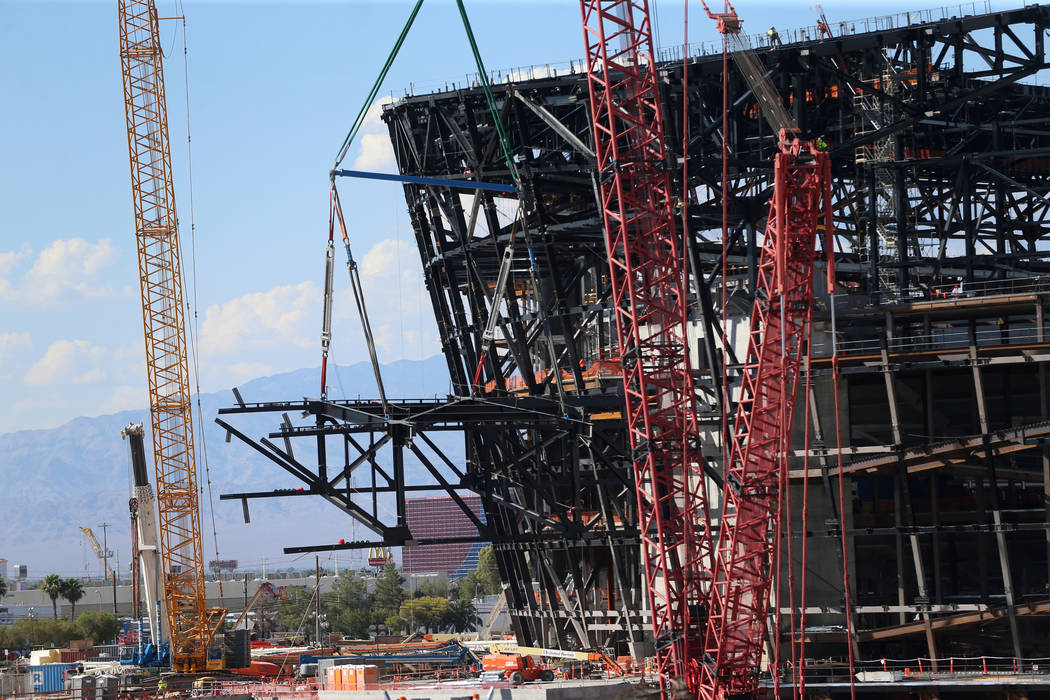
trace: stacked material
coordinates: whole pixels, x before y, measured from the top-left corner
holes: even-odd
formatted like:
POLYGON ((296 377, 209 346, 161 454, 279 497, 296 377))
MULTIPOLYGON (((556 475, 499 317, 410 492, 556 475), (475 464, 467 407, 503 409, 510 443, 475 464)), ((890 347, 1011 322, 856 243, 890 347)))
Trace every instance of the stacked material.
POLYGON ((326 672, 326 690, 370 690, 378 688, 379 680, 379 672, 378 667, 371 665, 361 665, 348 664, 329 667, 326 672))

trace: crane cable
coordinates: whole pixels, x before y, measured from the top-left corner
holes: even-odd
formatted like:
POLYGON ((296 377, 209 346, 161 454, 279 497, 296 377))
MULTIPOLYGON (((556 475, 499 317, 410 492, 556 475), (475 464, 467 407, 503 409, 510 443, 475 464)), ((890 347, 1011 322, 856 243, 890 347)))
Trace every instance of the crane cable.
MULTIPOLYGON (((371 107, 423 4, 423 0, 417 0, 408 18, 336 156, 331 174, 329 238, 326 250, 323 327, 322 337, 321 396, 326 397, 327 362, 331 338, 331 310, 333 290, 332 274, 334 221, 338 219, 347 256, 347 266, 372 365, 385 413, 389 416, 389 409, 364 299, 364 294, 356 264, 353 258, 334 180, 334 172, 345 158, 371 107)), ((479 77, 508 170, 516 186, 521 190, 521 178, 510 152, 510 147, 485 67, 462 0, 457 0, 457 5, 478 71, 479 77)), ((494 298, 492 313, 498 313, 498 299, 494 298)), ((531 241, 528 241, 530 259, 534 259, 531 241)), ((512 255, 513 235, 510 242, 512 255)))
MULTIPOLYGON (((190 99, 188 73, 188 44, 187 29, 183 1, 179 0, 179 12, 182 24, 184 69, 184 87, 186 111, 187 165, 190 219, 191 263, 192 323, 188 324, 196 398, 197 418, 200 429, 198 433, 200 448, 200 460, 204 465, 213 543, 217 563, 220 559, 213 493, 204 427, 204 418, 201 400, 199 362, 199 310, 197 290, 197 282, 196 229, 192 161, 192 140, 190 114, 190 99)), ((218 576, 218 583, 220 600, 224 599, 222 577, 218 576)))
POLYGON ((388 72, 400 50, 423 4, 423 0, 418 0, 411 12, 383 66, 366 99, 356 117, 335 158, 333 169, 338 168, 347 154, 354 139, 365 121, 367 113, 376 97, 381 86, 385 79, 388 72))
MULTIPOLYGON (((853 627, 847 544, 845 518, 845 500, 844 469, 842 452, 840 402, 839 391, 840 370, 837 344, 833 336, 832 376, 833 374, 835 418, 839 509, 839 517, 843 580, 844 607, 847 638, 851 700, 856 699, 855 679, 855 656, 854 652, 855 634, 853 627)), ((831 311, 834 328, 834 299, 832 294, 831 311)))

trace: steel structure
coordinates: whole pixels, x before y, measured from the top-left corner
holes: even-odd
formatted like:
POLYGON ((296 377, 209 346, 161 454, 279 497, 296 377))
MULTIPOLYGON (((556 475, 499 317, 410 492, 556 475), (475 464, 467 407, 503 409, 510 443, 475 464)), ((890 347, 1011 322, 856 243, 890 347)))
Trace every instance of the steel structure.
MULTIPOLYGON (((822 40, 816 27, 781 34, 783 47, 751 46, 802 134, 829 141, 837 293, 833 299, 818 289, 813 306, 812 388, 807 396, 813 437, 807 472, 799 439, 793 442, 786 488, 796 497, 805 478, 815 485, 808 523, 793 505, 794 542, 810 546, 809 619, 814 656, 840 657, 849 642, 866 658, 976 654, 990 650, 1032 657, 1041 645, 1025 626, 1042 610, 1048 576, 1045 483, 1050 483, 1050 456, 1041 442, 1047 418, 1045 309, 1050 296, 1048 201, 1050 90, 1025 80, 1048 68, 1044 42, 1050 8, 1034 6, 994 13, 954 10, 829 25, 835 38, 822 40), (834 399, 828 358, 834 343, 840 357, 844 471, 850 496, 841 511, 831 480, 836 468, 834 399), (842 568, 839 529, 846 531, 855 635, 844 638, 843 590, 826 571, 842 568), (997 621, 979 641, 956 634, 983 619, 997 621), (831 335, 831 306, 836 309, 837 334, 831 335)), ((503 298, 491 298, 513 230, 513 196, 489 191, 467 196, 441 184, 405 183, 403 188, 455 398, 430 402, 392 402, 390 419, 369 402, 238 404, 227 413, 309 411, 311 425, 285 424, 272 433, 284 446, 236 433, 308 487, 230 495, 239 498, 312 495, 334 501, 355 518, 367 503, 423 489, 479 492, 488 523, 478 538, 493 541, 520 643, 567 648, 616 645, 645 656, 650 639, 632 466, 616 327, 617 310, 606 247, 585 61, 566 72, 514 77, 493 87, 526 190, 533 192, 537 210, 517 237, 503 298), (488 318, 500 315, 476 395, 470 398, 488 318), (410 469, 395 454, 424 450, 434 469, 410 469), (416 433, 461 436, 438 444, 446 465, 416 433), (340 478, 355 470, 361 477, 352 491, 340 478), (319 458, 303 458, 305 441, 315 442, 319 458)), ((680 52, 668 51, 656 66, 668 162, 682 157, 682 92, 689 94, 689 182, 670 169, 672 199, 687 208, 690 270, 686 334, 695 384, 700 466, 720 484, 721 292, 726 289, 728 397, 738 401, 754 298, 762 268, 763 238, 779 146, 738 70, 729 70, 729 115, 722 121, 722 53, 692 55, 684 82, 680 52), (729 153, 727 269, 722 280, 722 138, 729 153)), ((468 85, 434 94, 405 96, 383 110, 402 175, 511 183, 481 87, 468 85)), ((410 535, 377 511, 370 542, 308 547, 402 545, 410 535)), ((800 614, 801 600, 779 595, 771 604, 800 614)), ((792 431, 800 437, 802 417, 797 410, 792 431)), ((811 268, 818 279, 827 273, 819 260, 811 268)))
POLYGON ((163 60, 154 0, 119 0, 120 48, 142 306, 155 471, 162 574, 171 645, 172 667, 179 671, 205 670, 209 644, 214 632, 211 618, 222 614, 207 610, 191 408, 191 396, 183 306, 182 279, 164 87, 163 60))

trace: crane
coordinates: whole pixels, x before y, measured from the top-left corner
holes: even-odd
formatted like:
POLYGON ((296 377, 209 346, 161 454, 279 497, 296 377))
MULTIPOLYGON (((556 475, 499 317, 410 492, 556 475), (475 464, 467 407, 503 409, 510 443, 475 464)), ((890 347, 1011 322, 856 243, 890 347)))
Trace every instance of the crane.
POLYGON ((89 543, 95 555, 98 559, 104 570, 104 577, 107 581, 111 579, 113 573, 108 563, 108 557, 112 555, 112 552, 103 549, 102 545, 98 542, 93 530, 89 527, 80 527, 80 529, 89 543))
POLYGON ((682 243, 675 229, 653 49, 648 0, 581 0, 593 131, 599 174, 599 192, 614 300, 641 535, 659 678, 664 696, 681 690, 703 699, 755 698, 775 561, 773 557, 780 515, 780 479, 786 468, 792 415, 813 304, 813 267, 821 215, 827 240, 829 292, 833 290, 832 226, 830 200, 830 159, 813 141, 804 140, 753 53, 739 36, 741 21, 727 1, 725 13, 709 13, 727 40, 738 44, 733 57, 778 137, 773 190, 762 250, 736 416, 729 432, 717 535, 712 535, 710 504, 697 461, 695 400, 684 331, 687 316, 682 243))
MULTIPOLYGON (((144 429, 141 423, 127 425, 121 432, 122 439, 128 439, 133 481, 133 495, 129 502, 132 521, 132 534, 135 547, 136 589, 141 581, 142 587, 141 597, 145 597, 148 622, 152 642, 159 645, 166 643, 169 638, 168 619, 159 585, 161 564, 158 549, 158 540, 153 491, 149 482, 144 444, 144 429)), ((136 603, 133 616, 140 617, 140 610, 136 603)))
POLYGON ((656 669, 666 693, 673 684, 697 685, 697 667, 702 661, 706 609, 705 578, 712 556, 705 477, 698 464, 696 400, 687 344, 687 297, 682 235, 677 233, 655 65, 648 0, 581 0, 591 115, 598 172, 598 190, 605 237, 625 399, 625 413, 634 474, 638 523, 655 646, 656 669))
POLYGON ((225 610, 207 609, 191 407, 188 357, 183 311, 182 274, 169 143, 159 22, 154 0, 118 0, 119 36, 141 294, 156 491, 161 572, 174 671, 195 672, 207 669, 207 652, 225 610))
POLYGON ((754 94, 764 116, 778 136, 778 150, 774 156, 774 184, 760 258, 736 413, 729 436, 723 510, 715 545, 699 693, 703 698, 750 697, 756 695, 772 578, 777 575, 775 552, 781 515, 780 486, 788 464, 793 410, 807 352, 814 295, 814 268, 818 230, 824 228, 828 293, 835 293, 830 158, 813 140, 804 140, 756 56, 740 34, 741 22, 728 0, 723 13, 713 13, 704 2, 704 7, 734 51, 730 54, 754 94))

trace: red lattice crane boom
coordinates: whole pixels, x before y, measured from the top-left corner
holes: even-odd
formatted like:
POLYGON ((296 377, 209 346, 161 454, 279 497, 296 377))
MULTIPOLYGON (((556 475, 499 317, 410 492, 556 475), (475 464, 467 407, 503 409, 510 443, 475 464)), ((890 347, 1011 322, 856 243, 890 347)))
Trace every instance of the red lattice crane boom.
POLYGON ((665 688, 691 674, 695 679, 703 648, 705 587, 711 552, 703 474, 696 461, 697 418, 686 334, 687 306, 683 241, 676 227, 653 49, 648 0, 581 0, 595 149, 600 177, 600 209, 603 217, 625 393, 626 418, 635 476, 639 525, 656 650, 656 669, 665 688))
POLYGON ((729 458, 723 495, 725 507, 716 542, 705 649, 709 663, 702 665, 702 697, 750 696, 758 689, 758 673, 769 610, 769 592, 778 567, 774 557, 781 514, 781 486, 786 474, 795 396, 803 373, 813 302, 813 281, 818 225, 823 215, 826 231, 831 231, 830 187, 830 158, 812 144, 782 131, 780 149, 775 158, 775 187, 760 258, 747 349, 735 419, 729 439, 729 458))
MULTIPOLYGON (((600 196, 623 369, 627 422, 634 466, 638 512, 659 675, 665 694, 681 684, 689 694, 706 698, 755 696, 779 532, 781 484, 785 474, 794 401, 808 340, 813 298, 813 273, 820 216, 827 234, 829 290, 834 276, 831 252, 830 159, 811 142, 802 140, 751 51, 744 47, 733 56, 780 139, 774 167, 774 188, 761 257, 741 389, 728 447, 721 520, 714 543, 703 474, 697 462, 695 400, 685 332, 686 315, 684 246, 675 229, 647 0, 581 0, 600 196)), ((721 32, 739 44, 740 20, 727 2, 727 12, 715 15, 721 32)))
POLYGON ((812 141, 804 141, 758 59, 740 34, 741 22, 728 0, 723 13, 714 13, 703 3, 726 42, 724 72, 730 55, 753 92, 763 114, 779 137, 779 148, 774 158, 774 185, 759 264, 747 346, 733 427, 729 435, 723 513, 718 529, 708 600, 708 617, 699 694, 705 698, 750 697, 756 694, 772 583, 778 572, 776 553, 782 515, 781 500, 790 445, 793 410, 809 344, 817 234, 823 217, 829 294, 834 292, 834 271, 830 157, 812 141))

